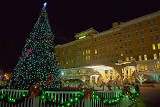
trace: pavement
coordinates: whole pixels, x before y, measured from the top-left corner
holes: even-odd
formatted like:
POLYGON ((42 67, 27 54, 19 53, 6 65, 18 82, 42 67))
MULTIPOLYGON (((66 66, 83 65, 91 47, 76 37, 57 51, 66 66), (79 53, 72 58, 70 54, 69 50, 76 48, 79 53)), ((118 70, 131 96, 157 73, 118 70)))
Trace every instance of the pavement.
POLYGON ((140 94, 141 92, 140 99, 144 102, 145 106, 146 107, 160 107, 160 87, 159 86, 157 87, 140 87, 140 94))

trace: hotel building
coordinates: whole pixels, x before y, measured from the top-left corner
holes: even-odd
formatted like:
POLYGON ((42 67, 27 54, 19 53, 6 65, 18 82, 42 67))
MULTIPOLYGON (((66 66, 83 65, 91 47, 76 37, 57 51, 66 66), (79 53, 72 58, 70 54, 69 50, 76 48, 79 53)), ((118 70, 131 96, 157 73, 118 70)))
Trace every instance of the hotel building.
POLYGON ((75 35, 76 40, 73 41, 65 44, 59 45, 58 44, 55 48, 57 57, 57 59, 59 63, 63 69, 70 68, 75 68, 94 65, 107 65, 107 63, 113 62, 117 62, 119 59, 123 57, 126 61, 128 61, 134 58, 136 60, 137 64, 137 68, 141 71, 149 71, 157 69, 157 71, 160 66, 159 67, 160 49, 160 11, 159 11, 152 13, 126 22, 116 22, 112 24, 112 28, 108 30, 101 32, 97 32, 95 29, 91 28, 85 31, 80 32, 75 35))

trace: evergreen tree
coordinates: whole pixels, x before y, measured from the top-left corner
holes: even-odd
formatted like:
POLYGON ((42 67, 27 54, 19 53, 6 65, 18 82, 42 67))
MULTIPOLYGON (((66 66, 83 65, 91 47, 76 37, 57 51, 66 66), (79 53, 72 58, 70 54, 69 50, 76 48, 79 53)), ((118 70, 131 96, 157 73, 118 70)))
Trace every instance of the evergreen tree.
POLYGON ((17 89, 29 89, 31 85, 35 85, 41 82, 42 80, 44 83, 44 89, 49 89, 58 88, 59 86, 59 81, 58 83, 59 76, 60 74, 58 65, 56 59, 54 47, 54 35, 52 34, 51 27, 48 20, 48 16, 46 10, 46 3, 45 3, 43 8, 42 9, 39 17, 36 23, 33 28, 33 30, 30 34, 29 38, 26 41, 26 43, 22 51, 22 54, 13 72, 13 77, 12 82, 10 88, 17 89), (50 78, 50 82, 49 80, 50 78))

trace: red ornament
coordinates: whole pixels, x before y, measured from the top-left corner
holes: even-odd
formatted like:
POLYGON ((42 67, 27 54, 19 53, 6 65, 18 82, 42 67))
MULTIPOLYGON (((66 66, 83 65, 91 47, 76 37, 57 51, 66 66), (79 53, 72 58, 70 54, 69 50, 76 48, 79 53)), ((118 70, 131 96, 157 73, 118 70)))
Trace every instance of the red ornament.
POLYGON ((29 73, 31 70, 31 68, 28 67, 27 70, 29 73))
POLYGON ((24 59, 25 58, 28 56, 24 55, 24 59))
POLYGON ((47 44, 49 44, 49 43, 51 39, 50 37, 46 37, 47 44))
POLYGON ((85 93, 84 93, 86 98, 88 99, 88 96, 92 101, 93 97, 93 89, 89 89, 85 88, 85 93))
POLYGON ((35 37, 36 36, 32 36, 32 41, 35 37))
POLYGON ((53 78, 52 74, 49 74, 47 78, 47 83, 46 84, 47 86, 49 82, 52 87, 52 78, 53 78))
POLYGON ((32 50, 30 49, 28 49, 27 52, 28 56, 31 52, 32 54, 32 50))
POLYGON ((37 97, 38 96, 40 91, 41 85, 35 86, 32 85, 30 88, 30 93, 32 94, 28 97, 31 99, 34 97, 37 97))
POLYGON ((130 87, 128 86, 124 86, 125 92, 125 94, 129 94, 131 97, 130 87))
POLYGON ((50 57, 52 57, 52 53, 50 53, 50 57))

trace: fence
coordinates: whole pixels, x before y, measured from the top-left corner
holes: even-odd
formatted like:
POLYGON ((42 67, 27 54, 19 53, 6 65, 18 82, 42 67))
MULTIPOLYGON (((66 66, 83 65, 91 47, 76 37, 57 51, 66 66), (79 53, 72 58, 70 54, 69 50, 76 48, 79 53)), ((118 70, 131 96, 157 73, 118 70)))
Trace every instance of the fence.
MULTIPOLYGON (((89 98, 84 98, 80 101, 79 101, 71 106, 72 107, 127 107, 133 103, 129 101, 126 101, 123 98, 122 100, 119 104, 109 105, 104 105, 103 103, 98 100, 94 99, 90 100, 89 98), (125 103, 127 102, 127 104, 125 103)), ((23 102, 21 102, 18 104, 7 103, 3 101, 4 102, 0 102, 0 107, 60 107, 60 106, 55 104, 53 105, 47 104, 42 102, 39 96, 37 97, 32 98, 34 99, 25 98, 23 102)), ((65 103, 63 102, 67 101, 75 95, 76 95, 81 92, 79 91, 45 91, 46 94, 52 98, 54 97, 57 103, 58 102, 65 103)), ((96 91, 97 94, 101 97, 108 99, 120 96, 120 95, 122 92, 122 90, 115 90, 113 91, 96 91)), ((3 89, 3 93, 6 94, 7 94, 11 97, 16 97, 20 96, 24 93, 28 92, 28 90, 21 90, 7 89, 3 89)))

